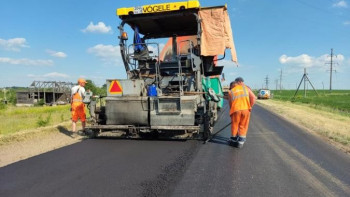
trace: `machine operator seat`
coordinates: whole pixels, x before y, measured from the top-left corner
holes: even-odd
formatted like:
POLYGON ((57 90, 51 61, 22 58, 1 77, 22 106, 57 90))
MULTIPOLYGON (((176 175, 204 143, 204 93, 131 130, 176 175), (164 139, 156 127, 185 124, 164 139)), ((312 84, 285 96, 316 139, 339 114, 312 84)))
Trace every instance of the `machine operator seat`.
POLYGON ((150 60, 153 58, 150 55, 151 52, 152 54, 152 51, 149 51, 146 45, 147 44, 139 44, 142 45, 142 50, 135 50, 132 56, 133 59, 136 60, 141 60, 145 61, 150 60))

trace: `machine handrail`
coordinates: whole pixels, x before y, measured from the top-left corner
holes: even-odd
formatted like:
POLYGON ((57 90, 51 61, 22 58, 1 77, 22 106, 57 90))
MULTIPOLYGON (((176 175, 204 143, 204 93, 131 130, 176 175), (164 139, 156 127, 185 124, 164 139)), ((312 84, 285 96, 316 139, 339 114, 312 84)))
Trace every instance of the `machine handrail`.
POLYGON ((193 46, 193 42, 190 40, 183 40, 185 41, 180 41, 179 44, 177 47, 177 57, 178 61, 179 75, 180 79, 179 84, 180 85, 179 90, 180 98, 183 94, 183 82, 182 78, 183 79, 182 73, 181 58, 181 54, 182 56, 180 48, 181 44, 180 43, 189 42, 190 48, 189 46, 190 52, 190 57, 191 67, 193 68, 192 54, 193 46))
MULTIPOLYGON (((148 49, 148 45, 156 45, 157 47, 157 55, 155 56, 148 56, 153 59, 154 57, 157 60, 155 65, 156 77, 156 83, 158 87, 159 81, 159 68, 160 62, 159 55, 160 57, 159 50, 159 44, 157 43, 137 43, 135 44, 130 44, 127 48, 127 63, 135 66, 134 71, 136 68, 136 63, 131 63, 130 60, 131 59, 135 60, 133 55, 136 53, 130 53, 130 48, 135 46, 136 45, 146 45, 147 51, 148 49)), ((147 60, 146 58, 145 60, 147 60)))

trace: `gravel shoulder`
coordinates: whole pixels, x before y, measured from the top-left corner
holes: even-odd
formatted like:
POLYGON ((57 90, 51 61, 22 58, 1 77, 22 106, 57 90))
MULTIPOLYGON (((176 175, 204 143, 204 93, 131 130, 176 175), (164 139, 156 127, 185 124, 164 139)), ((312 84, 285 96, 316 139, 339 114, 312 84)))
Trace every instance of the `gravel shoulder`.
POLYGON ((36 129, 23 131, 19 132, 15 134, 4 137, 0 137, 0 167, 2 167, 18 161, 22 160, 53 150, 72 144, 79 142, 85 139, 85 137, 74 135, 70 130, 71 122, 65 122, 58 125, 36 129))
MULTIPOLYGON (((327 112, 311 108, 306 106, 293 104, 291 103, 272 100, 258 100, 258 104, 281 116, 289 121, 322 138, 339 149, 350 154, 350 143, 346 143, 350 138, 350 118, 327 112)), ((80 136, 72 136, 70 121, 58 125, 36 129, 18 132, 16 134, 4 137, 0 135, 0 167, 47 152, 75 143, 80 142, 87 138, 80 136)), ((78 123, 78 129, 80 126, 78 123)))

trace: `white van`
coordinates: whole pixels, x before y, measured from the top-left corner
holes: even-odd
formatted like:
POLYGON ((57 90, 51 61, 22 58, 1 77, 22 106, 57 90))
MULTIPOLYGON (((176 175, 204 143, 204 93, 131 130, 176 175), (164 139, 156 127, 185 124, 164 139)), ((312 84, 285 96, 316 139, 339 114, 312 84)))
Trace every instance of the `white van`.
POLYGON ((270 90, 268 89, 260 89, 258 92, 258 99, 269 99, 271 95, 270 90))

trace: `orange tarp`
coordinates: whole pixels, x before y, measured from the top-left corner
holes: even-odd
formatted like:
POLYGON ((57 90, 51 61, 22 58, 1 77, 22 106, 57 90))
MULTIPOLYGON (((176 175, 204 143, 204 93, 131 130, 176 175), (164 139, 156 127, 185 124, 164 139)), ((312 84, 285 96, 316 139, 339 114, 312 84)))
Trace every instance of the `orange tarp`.
POLYGON ((236 52, 233 40, 233 37, 230 20, 226 8, 212 8, 210 9, 204 9, 199 11, 199 15, 202 20, 201 23, 202 32, 201 41, 201 55, 206 56, 224 55, 225 49, 227 48, 231 49, 231 56, 233 62, 237 63, 237 59, 236 52))

